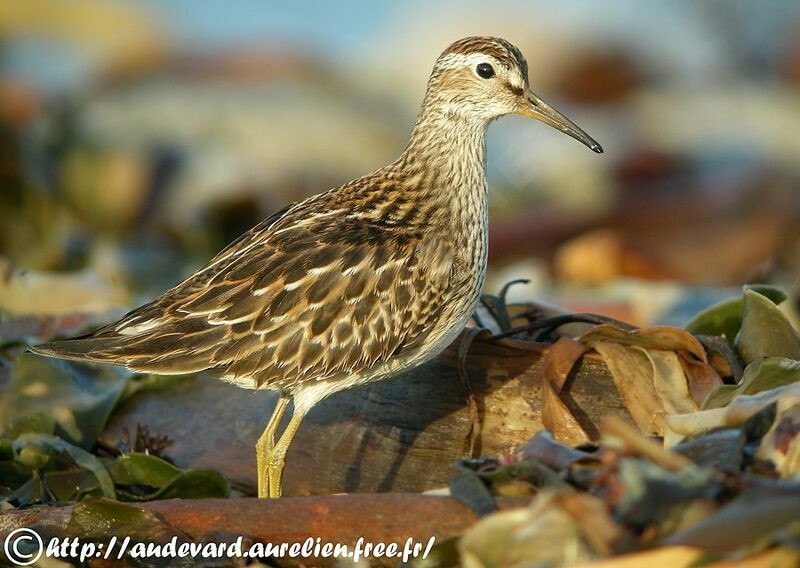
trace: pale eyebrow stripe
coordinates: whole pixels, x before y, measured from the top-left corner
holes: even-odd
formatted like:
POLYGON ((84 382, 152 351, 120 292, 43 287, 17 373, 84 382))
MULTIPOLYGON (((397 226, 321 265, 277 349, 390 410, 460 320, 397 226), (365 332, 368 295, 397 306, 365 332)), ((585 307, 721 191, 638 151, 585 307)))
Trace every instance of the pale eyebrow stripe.
POLYGON ((479 53, 475 53, 466 55, 462 54, 452 53, 441 57, 439 61, 440 65, 444 65, 450 67, 454 67, 466 64, 476 64, 483 62, 489 62, 494 65, 505 67, 495 58, 489 55, 479 53))

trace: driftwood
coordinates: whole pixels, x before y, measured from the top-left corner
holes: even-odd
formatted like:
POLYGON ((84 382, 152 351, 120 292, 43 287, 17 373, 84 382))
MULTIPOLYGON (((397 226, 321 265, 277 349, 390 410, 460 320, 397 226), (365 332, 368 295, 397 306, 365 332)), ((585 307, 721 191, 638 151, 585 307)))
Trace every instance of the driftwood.
MULTIPOLYGON (((471 421, 467 390, 459 375, 457 360, 458 339, 451 348, 431 363, 397 377, 366 387, 336 394, 314 408, 301 427, 288 454, 283 495, 315 495, 345 492, 425 491, 447 485, 454 461, 468 453, 471 421)), ((180 467, 207 467, 219 470, 246 492, 252 491, 255 483, 254 445, 277 398, 273 393, 242 390, 210 377, 198 376, 158 392, 138 394, 114 414, 103 441, 115 446, 125 429, 134 432, 138 423, 147 425, 152 433, 164 434, 175 441, 165 452, 180 467)), ((506 339, 495 341, 479 336, 470 346, 466 367, 480 425, 474 445, 476 455, 507 455, 541 429, 541 386, 533 379, 543 350, 534 343, 506 339)), ((588 355, 564 388, 563 399, 591 436, 607 414, 628 417, 604 363, 588 355)))
MULTIPOLYGON (((126 504, 127 508, 139 509, 159 524, 145 540, 142 535, 134 535, 133 542, 168 542, 172 535, 177 535, 181 542, 190 541, 201 543, 233 543, 238 536, 243 536, 242 549, 247 550, 252 543, 270 543, 277 546, 319 539, 322 543, 343 544, 352 548, 360 539, 368 543, 397 544, 401 552, 409 539, 423 551, 433 536, 435 545, 459 536, 477 520, 477 514, 451 497, 395 493, 273 499, 239 499, 171 500, 126 504)), ((12 530, 23 527, 35 530, 47 542, 52 538, 79 537, 82 543, 92 540, 108 545, 112 534, 122 541, 131 529, 121 521, 116 525, 85 528, 74 522, 75 504, 62 507, 40 507, 3 512, 0 528, 0 540, 4 540, 12 530), (92 533, 91 539, 85 533, 87 529, 92 533)), ((338 565, 332 557, 294 558, 284 555, 268 558, 269 565, 288 566, 320 566, 338 565)), ((500 510, 525 506, 530 500, 519 497, 501 497, 496 501, 500 510)), ((134 561, 90 561, 88 566, 142 566, 134 561)), ((373 558, 369 560, 372 566, 396 566, 400 560, 391 557, 373 558)), ((240 565, 223 558, 218 565, 240 565)), ((165 560, 154 565, 167 565, 165 560)), ((0 548, 0 562, 4 554, 0 548)))

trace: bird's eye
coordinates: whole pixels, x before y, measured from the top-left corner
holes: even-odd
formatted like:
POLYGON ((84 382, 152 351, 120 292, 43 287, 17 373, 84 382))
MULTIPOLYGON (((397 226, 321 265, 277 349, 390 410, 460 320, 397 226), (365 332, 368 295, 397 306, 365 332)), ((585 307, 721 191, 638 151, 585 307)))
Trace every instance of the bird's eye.
POLYGON ((481 63, 477 65, 476 70, 477 74, 482 78, 489 79, 495 76, 495 71, 493 67, 488 63, 481 63))

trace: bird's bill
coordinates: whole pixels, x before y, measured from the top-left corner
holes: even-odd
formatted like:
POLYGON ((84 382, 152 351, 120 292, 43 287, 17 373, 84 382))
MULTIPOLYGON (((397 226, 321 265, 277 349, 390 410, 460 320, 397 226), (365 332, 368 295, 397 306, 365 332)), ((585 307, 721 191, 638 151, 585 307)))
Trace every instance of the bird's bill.
POLYGON ((527 90, 521 99, 518 105, 517 113, 540 121, 566 134, 579 141, 597 153, 602 153, 603 149, 595 140, 573 122, 558 111, 553 108, 531 91, 527 90))

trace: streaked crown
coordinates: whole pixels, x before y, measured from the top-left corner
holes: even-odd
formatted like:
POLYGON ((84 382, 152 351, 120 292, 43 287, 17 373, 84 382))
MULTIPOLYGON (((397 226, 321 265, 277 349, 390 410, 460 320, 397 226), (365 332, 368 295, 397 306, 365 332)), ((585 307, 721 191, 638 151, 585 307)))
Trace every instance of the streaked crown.
POLYGON ((484 122, 515 112, 517 101, 528 87, 528 69, 527 62, 518 48, 502 38, 476 36, 461 39, 448 46, 436 61, 429 83, 426 104, 444 111, 448 114, 470 118, 484 122))
POLYGON ((519 49, 505 39, 486 36, 473 36, 460 39, 446 48, 439 59, 452 55, 456 56, 485 55, 492 58, 508 69, 518 69, 526 79, 528 72, 527 62, 519 49))

